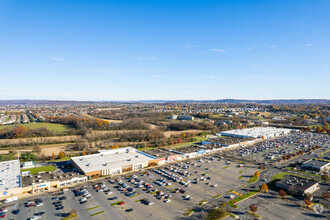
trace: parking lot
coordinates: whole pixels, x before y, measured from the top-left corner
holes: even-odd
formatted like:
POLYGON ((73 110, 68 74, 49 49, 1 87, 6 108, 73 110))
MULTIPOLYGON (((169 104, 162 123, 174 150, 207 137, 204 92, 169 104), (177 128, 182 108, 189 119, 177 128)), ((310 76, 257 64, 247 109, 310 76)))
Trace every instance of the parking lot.
POLYGON ((39 196, 29 198, 29 200, 19 200, 19 203, 7 208, 6 217, 3 219, 29 219, 33 217, 43 219, 60 219, 68 214, 71 210, 75 209, 80 219, 174 219, 180 217, 191 208, 203 200, 208 200, 218 195, 223 194, 232 189, 240 189, 255 172, 257 167, 239 165, 238 163, 217 157, 210 156, 201 158, 184 161, 153 169, 132 173, 128 175, 104 179, 97 181, 82 184, 78 187, 66 191, 53 194, 46 193, 39 196), (36 198, 41 199, 42 204, 37 206, 26 207, 28 201, 35 202, 36 198), (18 209, 20 213, 15 213, 18 209), (98 185, 96 189, 94 185, 98 185), (170 176, 175 177, 171 179, 170 176))
POLYGON ((293 154, 298 151, 301 150, 308 154, 308 149, 317 146, 325 147, 330 145, 330 138, 326 135, 311 133, 307 133, 293 133, 287 136, 283 136, 273 139, 258 143, 250 147, 238 150, 231 151, 230 154, 234 155, 238 157, 243 157, 252 161, 261 163, 266 162, 273 162, 278 159, 282 159, 282 156, 290 154, 293 154))
MULTIPOLYGON (((241 219, 253 219, 253 217, 245 212, 250 211, 249 206, 253 204, 256 204, 258 208, 257 213, 264 219, 270 220, 277 219, 288 219, 297 220, 302 219, 306 220, 311 219, 323 219, 328 214, 328 210, 322 210, 321 216, 315 212, 315 211, 300 207, 300 206, 292 202, 290 202, 268 195, 263 194, 259 194, 249 199, 239 203, 239 209, 233 211, 233 213, 239 215, 241 219)), ((297 201, 298 204, 303 203, 303 201, 297 201)))

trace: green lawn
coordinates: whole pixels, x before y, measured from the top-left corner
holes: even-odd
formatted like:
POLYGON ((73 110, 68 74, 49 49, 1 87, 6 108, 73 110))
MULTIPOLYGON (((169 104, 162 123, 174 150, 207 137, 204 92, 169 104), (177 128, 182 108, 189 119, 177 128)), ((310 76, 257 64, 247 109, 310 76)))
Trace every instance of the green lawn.
POLYGON ((285 175, 292 175, 301 177, 306 178, 303 176, 294 174, 286 172, 282 172, 275 174, 272 178, 272 180, 280 180, 285 178, 285 175))
POLYGON ((251 191, 247 193, 242 195, 242 196, 237 197, 227 203, 229 205, 236 208, 239 207, 233 203, 235 202, 237 203, 241 201, 242 201, 242 200, 254 195, 260 191, 251 191))
POLYGON ((287 167, 287 169, 295 172, 303 173, 309 175, 311 175, 321 178, 321 175, 311 173, 298 170, 295 170, 291 167, 287 167))
POLYGON ((252 212, 253 211, 248 211, 248 213, 258 219, 262 218, 261 217, 261 216, 256 213, 252 212))
POLYGON ((254 182, 258 181, 259 177, 257 176, 253 176, 246 182, 251 183, 256 183, 254 182))
POLYGON ((212 197, 213 198, 215 199, 221 197, 222 195, 223 194, 219 194, 212 197))
POLYGON ((186 147, 190 146, 190 145, 195 143, 200 142, 203 140, 207 140, 209 138, 197 136, 195 137, 193 137, 193 139, 194 141, 189 142, 185 142, 177 144, 166 146, 166 148, 174 148, 183 146, 187 145, 186 147))
POLYGON ((125 201, 119 201, 117 202, 111 203, 111 206, 114 206, 119 204, 125 201))
POLYGON ((27 124, 18 124, 12 125, 0 126, 0 130, 3 129, 8 128, 12 128, 16 127, 21 126, 27 127, 33 129, 44 127, 49 130, 52 131, 60 133, 66 132, 69 128, 68 126, 60 124, 50 123, 29 123, 27 124))
POLYGON ((34 174, 36 174, 43 171, 45 172, 49 172, 54 171, 57 169, 53 166, 41 166, 43 167, 38 167, 27 169, 21 169, 21 172, 27 171, 31 171, 29 172, 33 175, 34 174))
POLYGON ((195 212, 191 209, 189 210, 188 211, 188 212, 183 215, 188 216, 189 216, 193 214, 195 212))
POLYGON ((98 212, 90 215, 93 216, 98 215, 104 213, 106 211, 102 211, 98 212))
POLYGON ((59 159, 49 160, 52 162, 65 161, 69 160, 72 158, 70 157, 65 157, 61 159, 59 159))
POLYGON ((101 207, 99 206, 94 206, 96 207, 92 207, 86 210, 91 210, 101 207))

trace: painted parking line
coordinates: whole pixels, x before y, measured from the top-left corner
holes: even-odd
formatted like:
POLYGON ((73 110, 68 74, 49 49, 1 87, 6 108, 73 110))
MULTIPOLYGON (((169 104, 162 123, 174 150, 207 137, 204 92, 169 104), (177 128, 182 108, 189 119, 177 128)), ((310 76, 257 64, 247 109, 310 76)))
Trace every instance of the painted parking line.
POLYGON ((168 214, 160 211, 160 210, 157 209, 151 206, 149 208, 153 209, 162 219, 172 219, 170 218, 169 218, 168 214))

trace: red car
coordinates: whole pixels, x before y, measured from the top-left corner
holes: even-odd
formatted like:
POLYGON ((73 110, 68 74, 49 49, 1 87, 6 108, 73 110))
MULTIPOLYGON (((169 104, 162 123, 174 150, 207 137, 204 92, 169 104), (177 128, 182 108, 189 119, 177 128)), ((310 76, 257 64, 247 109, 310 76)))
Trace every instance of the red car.
POLYGON ((124 205, 125 203, 126 202, 123 202, 119 203, 119 205, 124 205))
POLYGON ((6 216, 5 212, 1 212, 0 214, 0 218, 5 218, 6 216))

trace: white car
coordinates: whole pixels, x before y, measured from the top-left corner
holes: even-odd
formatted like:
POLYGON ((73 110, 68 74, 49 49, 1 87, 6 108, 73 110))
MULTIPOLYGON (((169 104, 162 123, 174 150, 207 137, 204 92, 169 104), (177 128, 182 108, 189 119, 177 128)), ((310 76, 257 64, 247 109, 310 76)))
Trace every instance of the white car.
POLYGON ((39 207, 43 205, 43 203, 38 203, 37 202, 36 207, 39 207))
POLYGON ((109 191, 105 192, 105 194, 109 195, 113 193, 112 191, 109 191))
POLYGON ((30 218, 28 219, 30 220, 36 220, 41 218, 41 216, 34 216, 30 218))
POLYGON ((164 200, 164 203, 168 203, 172 201, 169 199, 166 200, 164 200))
POLYGON ((87 198, 82 198, 78 201, 82 202, 87 200, 87 198))

